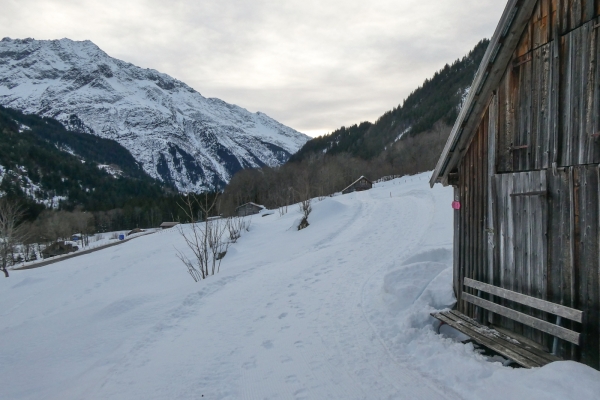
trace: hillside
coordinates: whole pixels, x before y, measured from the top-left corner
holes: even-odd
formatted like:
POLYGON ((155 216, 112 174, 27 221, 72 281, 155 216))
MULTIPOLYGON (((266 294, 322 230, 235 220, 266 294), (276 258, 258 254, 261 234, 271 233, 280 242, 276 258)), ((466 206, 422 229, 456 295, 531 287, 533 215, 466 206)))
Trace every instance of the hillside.
POLYGON ((381 116, 375 123, 365 122, 348 127, 343 127, 333 133, 310 140, 280 168, 264 167, 258 170, 242 170, 234 176, 225 190, 224 209, 228 212, 233 212, 237 206, 249 201, 259 203, 271 208, 283 207, 307 196, 326 196, 342 190, 362 175, 374 181, 382 177, 411 175, 434 169, 455 119, 489 42, 484 39, 465 57, 445 67, 417 89, 399 106, 381 116))
POLYGON ((0 192, 10 198, 16 198, 29 205, 32 213, 45 207, 71 210, 77 207, 90 211, 107 210, 122 207, 128 202, 134 199, 162 197, 173 191, 147 175, 126 149, 114 141, 83 133, 70 131, 57 121, 50 118, 42 118, 35 115, 25 115, 16 110, 8 109, 0 106, 0 192))
POLYGON ((0 104, 31 114, 54 118, 69 128, 114 140, 127 149, 147 174, 184 192, 213 190, 224 186, 236 172, 242 169, 267 166, 276 167, 288 160, 309 138, 260 112, 252 113, 238 106, 213 98, 206 98, 184 83, 158 71, 142 68, 111 57, 90 41, 15 39, 5 38, 0 41, 0 104))
POLYGON ((178 248, 191 255, 176 229, 141 237, 111 248, 37 269, 11 272, 11 278, 0 280, 0 303, 7 305, 0 319, 2 337, 0 398, 14 400, 37 399, 324 399, 364 400, 395 399, 535 400, 596 399, 600 389, 600 372, 575 362, 560 362, 530 370, 503 366, 503 358, 487 356, 443 326, 438 336, 438 325, 429 313, 452 306, 455 300, 452 289, 452 188, 428 187, 429 174, 379 184, 371 191, 314 201, 308 229, 295 230, 301 214, 295 205, 286 215, 254 216, 249 229, 229 250, 222 263, 220 273, 196 284, 176 256, 178 248))
MULTIPOLYGON (((482 39, 468 55, 435 73, 433 77, 427 80, 407 97, 402 104, 379 117, 375 123, 365 122, 347 127, 343 127, 329 134, 310 140, 289 160, 296 163, 316 154, 325 154, 334 155, 344 153, 366 160, 382 157, 390 160, 396 158, 395 163, 414 162, 407 154, 420 151, 431 152, 438 156, 437 148, 444 144, 475 74, 490 41, 482 39), (413 140, 421 135, 427 144, 423 150, 419 148, 424 144, 413 140), (435 131, 436 135, 426 135, 435 131)), ((432 165, 425 165, 421 171, 410 171, 419 172, 432 169, 432 165)), ((413 154, 417 162, 424 154, 413 154)))

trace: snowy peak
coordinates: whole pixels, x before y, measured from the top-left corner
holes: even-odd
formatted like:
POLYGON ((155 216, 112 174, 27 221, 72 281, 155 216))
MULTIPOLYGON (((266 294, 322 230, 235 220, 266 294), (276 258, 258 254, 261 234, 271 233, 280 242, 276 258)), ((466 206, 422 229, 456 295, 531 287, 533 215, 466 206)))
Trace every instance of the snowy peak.
POLYGON ((152 69, 144 69, 111 57, 90 41, 15 39, 5 38, 0 41, 0 104, 26 112, 56 118, 70 128, 115 140, 128 149, 148 174, 163 181, 175 184, 181 191, 198 191, 218 188, 226 184, 234 173, 243 168, 281 165, 310 138, 259 112, 253 113, 218 99, 206 98, 183 82, 152 69))

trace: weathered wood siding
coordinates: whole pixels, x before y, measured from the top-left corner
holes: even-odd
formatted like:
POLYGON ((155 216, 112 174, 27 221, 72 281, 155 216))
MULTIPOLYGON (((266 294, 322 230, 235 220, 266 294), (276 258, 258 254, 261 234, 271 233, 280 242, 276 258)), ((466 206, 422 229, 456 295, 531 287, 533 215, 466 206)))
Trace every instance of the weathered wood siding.
POLYGON ((550 168, 555 161, 558 166, 582 165, 600 162, 600 119, 598 113, 600 105, 600 68, 598 61, 600 54, 600 20, 597 16, 599 2, 540 0, 531 22, 526 30, 498 89, 500 122, 497 155, 499 172, 516 172, 550 168), (573 6, 565 8, 567 3, 573 6))
POLYGON ((454 197, 461 202, 461 209, 455 213, 455 290, 459 300, 458 309, 473 318, 504 328, 530 339, 551 350, 554 337, 485 311, 461 300, 462 290, 479 295, 461 285, 465 277, 585 311, 583 324, 557 321, 556 317, 503 300, 498 303, 552 323, 557 323, 582 333, 581 346, 576 346, 559 340, 557 350, 560 357, 580 361, 600 370, 600 134, 600 0, 539 0, 531 20, 487 109, 458 169, 459 178, 454 197))
MULTIPOLYGON (((487 171, 488 167, 487 163, 489 122, 489 111, 483 119, 479 127, 478 132, 470 146, 460 166, 459 196, 462 204, 459 216, 460 245, 459 258, 460 272, 457 277, 460 283, 466 277, 481 281, 487 281, 489 272, 487 265, 487 237, 486 232, 487 206, 487 198, 488 194, 487 185, 488 176, 487 171)), ((483 317, 474 313, 474 305, 463 301, 459 305, 459 310, 476 318, 483 317)), ((463 288, 461 283, 456 290, 458 298, 461 298, 463 288)), ((473 289, 468 289, 470 293, 474 294, 473 289)))
POLYGON ((561 75, 560 90, 561 110, 559 165, 563 166, 588 164, 600 162, 600 141, 596 134, 600 132, 599 109, 600 105, 599 70, 598 65, 599 39, 600 31, 596 26, 600 20, 594 19, 581 27, 567 34, 561 38, 561 59, 560 65, 561 75))
MULTIPOLYGON (((537 298, 546 299, 547 286, 546 282, 547 272, 547 193, 546 170, 496 175, 495 180, 495 195, 498 206, 496 210, 496 226, 494 230, 497 234, 498 270, 496 285, 501 287, 537 298)), ((508 319, 502 319, 500 325, 504 326, 517 333, 533 339, 541 343, 542 337, 540 332, 508 319)), ((541 318, 541 313, 531 313, 525 307, 519 306, 516 310, 541 318)), ((509 302, 505 300, 505 306, 510 306, 509 302)))

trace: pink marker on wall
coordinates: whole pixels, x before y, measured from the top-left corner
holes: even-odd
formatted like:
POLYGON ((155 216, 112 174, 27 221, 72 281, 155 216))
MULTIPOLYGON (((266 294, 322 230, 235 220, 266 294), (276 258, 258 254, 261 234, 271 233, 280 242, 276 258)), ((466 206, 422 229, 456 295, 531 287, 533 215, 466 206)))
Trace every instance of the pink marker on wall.
POLYGON ((455 210, 460 210, 461 208, 461 203, 458 201, 453 201, 452 204, 452 208, 455 210))

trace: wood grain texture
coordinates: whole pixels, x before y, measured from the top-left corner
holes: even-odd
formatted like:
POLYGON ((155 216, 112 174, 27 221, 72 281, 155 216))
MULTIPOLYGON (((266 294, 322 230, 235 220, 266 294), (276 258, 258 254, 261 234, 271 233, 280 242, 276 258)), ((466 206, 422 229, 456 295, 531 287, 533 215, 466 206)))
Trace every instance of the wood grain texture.
POLYGON ((469 287, 489 293, 502 298, 544 311, 578 322, 582 322, 583 318, 583 312, 551 302, 518 293, 467 278, 465 278, 464 285, 469 287))
POLYGON ((462 314, 453 311, 432 314, 432 316, 462 332, 479 343, 495 351, 516 362, 520 365, 527 368, 540 367, 560 359, 549 354, 522 343, 512 338, 497 331, 485 327, 481 325, 474 320, 462 314))
POLYGON ((464 300, 481 307, 519 322, 524 325, 526 325, 550 334, 578 345, 580 341, 580 334, 570 330, 525 314, 506 307, 501 306, 483 299, 479 298, 465 292, 463 295, 464 300))

